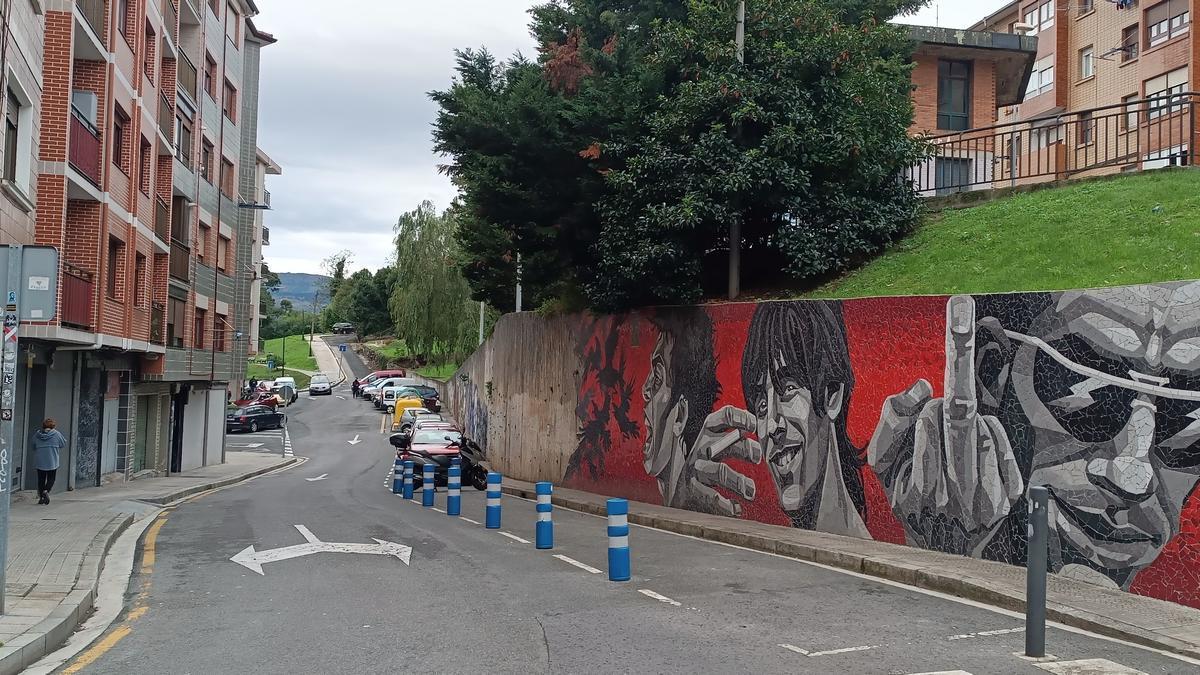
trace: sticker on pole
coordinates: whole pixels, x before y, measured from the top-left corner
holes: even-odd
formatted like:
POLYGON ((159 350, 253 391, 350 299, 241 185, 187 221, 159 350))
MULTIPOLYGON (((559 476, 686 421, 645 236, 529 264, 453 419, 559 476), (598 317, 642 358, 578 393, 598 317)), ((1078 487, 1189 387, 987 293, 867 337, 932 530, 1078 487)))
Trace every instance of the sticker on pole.
POLYGON ((16 291, 8 291, 7 298, 7 304, 11 305, 15 305, 17 302, 17 295, 16 291))
POLYGON ((7 421, 11 421, 13 418, 13 409, 4 409, 0 411, 0 420, 7 421))

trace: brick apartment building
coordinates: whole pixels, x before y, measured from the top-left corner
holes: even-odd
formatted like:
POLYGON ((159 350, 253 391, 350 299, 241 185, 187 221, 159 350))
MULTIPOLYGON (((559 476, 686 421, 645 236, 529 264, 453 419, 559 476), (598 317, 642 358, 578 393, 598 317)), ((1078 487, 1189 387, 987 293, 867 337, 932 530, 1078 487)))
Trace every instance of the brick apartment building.
MULTIPOLYGON (((930 128, 938 154, 930 163, 936 169, 917 174, 918 187, 926 194, 1007 186, 1193 163, 1198 131, 1189 75, 1200 60, 1200 44, 1192 38, 1191 19, 1200 0, 1015 0, 961 33, 1019 34, 1036 39, 1034 61, 1019 98, 996 101, 995 115, 986 120, 985 101, 973 100, 978 111, 966 128, 943 125, 930 128), (982 145, 990 148, 986 154, 972 153, 982 145)), ((940 93, 932 91, 917 92, 917 108, 946 105, 940 93)))
POLYGON ((58 313, 53 321, 20 326, 22 365, 18 378, 14 488, 29 488, 33 479, 27 439, 44 417, 54 417, 70 443, 58 482, 62 489, 95 486, 112 476, 162 475, 222 461, 226 390, 239 388, 244 374, 250 292, 255 278, 253 265, 255 192, 257 121, 259 53, 275 39, 254 27, 255 4, 247 0, 36 0, 12 3, 6 65, 4 175, 0 205, 2 243, 53 245, 61 259, 58 313))

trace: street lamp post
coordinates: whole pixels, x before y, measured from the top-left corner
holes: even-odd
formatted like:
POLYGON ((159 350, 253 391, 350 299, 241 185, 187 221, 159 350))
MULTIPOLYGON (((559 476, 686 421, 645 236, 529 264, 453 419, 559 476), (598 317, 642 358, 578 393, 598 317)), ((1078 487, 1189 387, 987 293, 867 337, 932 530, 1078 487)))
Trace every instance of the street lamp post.
MULTIPOLYGON (((740 293, 740 221, 736 219, 730 223, 729 232, 729 245, 728 296, 730 300, 735 300, 740 293)), ((740 0, 737 8, 735 38, 737 60, 739 64, 744 64, 745 30, 745 0, 740 0)))

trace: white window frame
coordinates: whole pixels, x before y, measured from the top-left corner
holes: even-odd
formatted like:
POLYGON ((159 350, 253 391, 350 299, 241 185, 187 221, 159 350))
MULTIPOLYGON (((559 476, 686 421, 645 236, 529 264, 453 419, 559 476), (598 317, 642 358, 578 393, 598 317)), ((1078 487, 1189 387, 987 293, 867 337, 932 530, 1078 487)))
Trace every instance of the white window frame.
POLYGON ((1054 86, 1055 68, 1054 54, 1040 60, 1034 64, 1029 83, 1025 94, 1026 98, 1031 98, 1051 90, 1054 86))
MULTIPOLYGON (((34 115, 33 100, 14 71, 10 69, 8 73, 7 84, 21 106, 17 114, 17 138, 15 174, 12 180, 2 179, 7 192, 20 201, 27 211, 35 206, 32 193, 32 161, 34 150, 34 115)), ((9 103, 8 91, 3 91, 3 105, 6 110, 9 103)))
MULTIPOLYGON (((1148 46, 1153 47, 1164 43, 1189 31, 1190 27, 1190 9, 1185 8, 1181 13, 1168 17, 1153 24, 1147 24, 1147 34, 1148 46)), ((1164 0, 1159 5, 1170 3, 1172 0, 1164 0)))
POLYGON ((1081 80, 1095 76, 1095 66, 1094 47, 1090 45, 1080 51, 1079 55, 1080 75, 1081 80))
POLYGON ((1187 91, 1189 84, 1189 69, 1185 66, 1145 82, 1146 98, 1169 97, 1149 102, 1148 119, 1153 120, 1166 115, 1182 112, 1184 106, 1177 102, 1176 95, 1182 94, 1187 91))

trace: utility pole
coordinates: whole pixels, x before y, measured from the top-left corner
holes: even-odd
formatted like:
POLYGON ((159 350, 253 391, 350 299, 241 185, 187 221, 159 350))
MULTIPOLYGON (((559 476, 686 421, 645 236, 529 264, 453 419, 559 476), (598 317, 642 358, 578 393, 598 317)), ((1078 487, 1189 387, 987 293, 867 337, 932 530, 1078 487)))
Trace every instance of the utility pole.
MULTIPOLYGON (((740 293, 740 254, 741 222, 735 219, 729 226, 729 243, 730 247, 729 256, 728 296, 730 300, 735 300, 740 293)), ((740 65, 744 65, 745 59, 745 13, 746 5, 745 0, 740 0, 737 8, 735 38, 737 60, 740 65)))
POLYGON ((315 325, 317 314, 317 309, 319 302, 319 291, 315 291, 314 296, 311 322, 310 323, 309 350, 309 356, 313 356, 312 344, 315 339, 315 325))
POLYGON ((523 294, 521 282, 522 271, 521 264, 521 255, 518 251, 517 256, 517 280, 515 292, 515 311, 519 313, 522 309, 523 294))
POLYGON ((482 345, 484 340, 485 318, 485 302, 480 300, 479 313, 478 345, 482 345))

